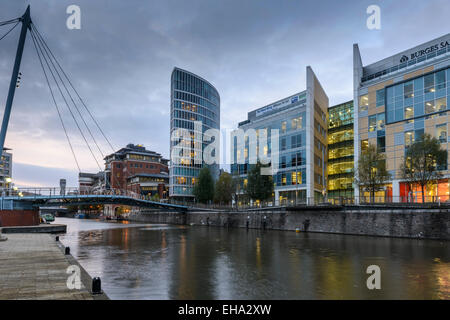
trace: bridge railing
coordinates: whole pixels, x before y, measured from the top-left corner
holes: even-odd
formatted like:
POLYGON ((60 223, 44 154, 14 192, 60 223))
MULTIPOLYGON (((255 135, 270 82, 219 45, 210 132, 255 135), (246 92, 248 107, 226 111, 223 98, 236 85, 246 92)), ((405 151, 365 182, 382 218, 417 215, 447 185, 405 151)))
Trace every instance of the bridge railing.
POLYGON ((109 195, 130 197, 135 199, 142 200, 150 200, 149 197, 139 194, 130 190, 116 189, 83 188, 68 187, 64 188, 54 187, 27 187, 25 188, 4 189, 0 192, 2 197, 25 197, 32 198, 43 197, 56 198, 76 196, 83 195, 83 196, 90 195, 94 196, 97 195, 109 195))

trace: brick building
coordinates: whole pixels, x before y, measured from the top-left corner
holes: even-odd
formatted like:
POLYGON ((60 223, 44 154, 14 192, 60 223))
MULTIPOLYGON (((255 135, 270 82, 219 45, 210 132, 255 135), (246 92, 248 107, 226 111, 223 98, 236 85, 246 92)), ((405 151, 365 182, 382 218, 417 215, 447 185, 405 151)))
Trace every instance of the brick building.
POLYGON ((147 149, 141 145, 128 144, 126 147, 122 148, 116 152, 105 157, 106 175, 110 186, 114 189, 119 189, 133 191, 140 194, 152 196, 158 194, 160 199, 167 198, 168 193, 167 190, 169 178, 168 159, 163 158, 161 154, 155 152, 147 149))

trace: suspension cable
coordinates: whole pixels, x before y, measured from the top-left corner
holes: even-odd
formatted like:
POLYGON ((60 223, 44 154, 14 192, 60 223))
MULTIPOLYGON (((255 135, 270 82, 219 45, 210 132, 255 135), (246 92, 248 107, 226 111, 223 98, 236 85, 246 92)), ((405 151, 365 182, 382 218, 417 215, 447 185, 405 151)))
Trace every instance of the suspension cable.
MULTIPOLYGON (((95 124, 106 141, 114 154, 115 150, 112 144, 93 115, 85 103, 72 83, 70 79, 62 67, 45 41, 37 28, 35 24, 32 23, 31 25, 35 34, 36 32, 36 37, 40 37, 40 42, 46 47, 48 52, 53 58, 56 63, 71 87, 95 124)), ((113 176, 112 171, 111 172, 112 179, 119 185, 121 185, 116 176, 113 176)), ((99 149, 100 153, 103 154, 97 144, 91 132, 91 135, 93 139, 99 149)), ((83 117, 80 114, 89 132, 90 131, 85 122, 83 117)), ((71 97, 73 103, 75 103, 71 97)), ((65 83, 61 80, 63 84, 65 83)), ((80 112, 77 107, 78 112, 80 112)), ((66 90, 67 92, 67 87, 66 90)), ((70 92, 69 95, 70 97, 70 92)))
POLYGON ((35 36, 32 31, 31 33, 30 31, 32 38, 40 63, 42 69, 48 86, 56 109, 61 123, 64 131, 71 150, 73 156, 76 164, 78 168, 79 172, 81 172, 81 170, 77 159, 71 142, 63 120, 57 103, 52 89, 43 63, 42 61, 36 41, 35 36))
MULTIPOLYGON (((58 89, 75 123, 81 135, 87 146, 99 169, 100 170, 102 169, 101 168, 89 144, 74 115, 68 103, 66 98, 63 93, 59 84, 55 76, 52 68, 51 68, 46 56, 45 57, 45 53, 40 46, 39 40, 37 43, 43 56, 44 60, 45 61, 58 89)), ((54 66, 53 67, 54 69, 55 67, 52 61, 49 56, 50 63, 54 66)), ((55 72, 57 73, 59 72, 55 69, 55 72)))
POLYGON ((37 28, 33 23, 32 26, 37 34, 41 39, 41 40, 44 44, 44 45, 49 51, 51 55, 59 67, 62 72, 64 76, 67 80, 70 86, 75 93, 82 104, 99 130, 102 135, 112 150, 112 152, 116 152, 110 141, 107 137, 95 118, 75 88, 69 78, 48 46, 39 32, 37 28))
MULTIPOLYGON (((83 122, 89 134, 93 141, 103 158, 105 157, 96 140, 92 133, 81 112, 74 100, 59 72, 57 72, 58 77, 60 80, 64 88, 72 102, 79 115, 83 122)), ((47 50, 45 46, 43 46, 45 53, 46 51, 47 56, 49 56, 50 49, 47 50)), ((44 42, 42 38, 40 42, 42 46, 43 41, 44 42)), ((56 71, 57 71, 55 66, 52 62, 52 64, 56 71)))
POLYGON ((18 22, 7 32, 0 38, 0 41, 8 35, 12 30, 16 28, 16 27, 20 22, 20 21, 18 22))
POLYGON ((11 20, 0 22, 0 26, 2 26, 14 23, 15 22, 19 22, 23 19, 21 18, 16 18, 11 20))

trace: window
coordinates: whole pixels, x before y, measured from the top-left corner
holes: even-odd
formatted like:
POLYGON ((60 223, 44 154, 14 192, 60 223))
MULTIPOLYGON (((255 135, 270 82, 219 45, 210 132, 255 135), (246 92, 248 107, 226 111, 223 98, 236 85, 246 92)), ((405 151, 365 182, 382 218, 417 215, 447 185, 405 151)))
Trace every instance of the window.
POLYGON ((368 99, 368 95, 364 95, 359 97, 359 110, 360 112, 367 111, 368 109, 368 103, 369 105, 368 99))
POLYGON ((404 119, 409 119, 413 117, 414 115, 414 111, 412 106, 406 106, 404 109, 404 119))
POLYGON ((448 142, 447 141, 447 124, 436 125, 436 136, 438 140, 442 143, 448 142))
POLYGON ((376 93, 376 105, 377 107, 381 106, 385 104, 385 92, 384 87, 383 89, 377 90, 376 93))
POLYGON ((286 121, 283 121, 281 124, 281 133, 285 133, 286 131, 286 121))
POLYGON ((445 70, 443 70, 436 73, 435 72, 435 76, 436 90, 441 90, 439 89, 445 88, 445 70))
POLYGON ((363 152, 367 151, 369 145, 368 140, 369 139, 364 139, 366 140, 361 140, 361 152, 363 152))
POLYGON ((427 101, 425 104, 425 113, 427 114, 435 112, 435 104, 434 100, 430 100, 432 101, 427 101))
POLYGON ((378 137, 377 140, 377 148, 378 152, 385 152, 385 137, 378 137))
POLYGON ((297 184, 301 184, 302 183, 301 172, 292 172, 291 175, 291 180, 293 185, 297 184))
POLYGON ((376 115, 377 121, 377 130, 383 130, 385 125, 385 115, 384 113, 380 113, 376 115))
POLYGON ((411 145, 414 141, 414 132, 412 131, 407 131, 409 132, 405 132, 405 137, 404 135, 405 141, 405 146, 407 147, 411 145))
POLYGON ((369 116, 368 122, 369 128, 369 132, 372 132, 376 130, 376 128, 377 116, 375 115, 371 115, 373 116, 369 116))
POLYGON ((412 81, 404 84, 404 99, 411 98, 414 96, 413 91, 413 83, 412 81))
POLYGON ((417 129, 419 130, 415 130, 414 135, 414 141, 420 141, 422 138, 424 134, 424 129, 417 129))
POLYGON ((282 152, 284 150, 286 150, 286 138, 282 138, 281 141, 281 148, 282 152))
POLYGON ((446 110, 447 106, 446 105, 446 99, 444 96, 443 98, 437 99, 435 102, 435 111, 442 111, 446 110))
POLYGON ((281 168, 286 168, 286 158, 287 157, 283 156, 281 158, 281 168))
POLYGON ((434 92, 435 91, 434 84, 434 74, 430 74, 425 76, 424 77, 424 92, 426 93, 430 92, 434 92))
POLYGON ((291 119, 291 130, 295 130, 302 129, 302 117, 301 116, 291 119))
POLYGON ((291 166, 295 167, 296 166, 301 166, 302 164, 302 154, 300 153, 296 153, 291 155, 291 166))
POLYGON ((296 148, 301 147, 301 135, 299 134, 300 135, 295 135, 291 137, 291 148, 296 148))

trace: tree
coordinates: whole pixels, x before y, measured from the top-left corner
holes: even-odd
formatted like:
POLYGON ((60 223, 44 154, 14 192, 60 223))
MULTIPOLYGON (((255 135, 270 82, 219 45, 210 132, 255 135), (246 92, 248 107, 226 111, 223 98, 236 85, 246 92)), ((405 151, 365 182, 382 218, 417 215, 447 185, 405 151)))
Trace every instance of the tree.
POLYGON ((355 177, 355 181, 358 185, 361 189, 361 187, 365 190, 370 193, 370 202, 374 202, 375 198, 375 192, 383 189, 383 185, 390 179, 390 174, 387 172, 386 167, 385 158, 383 154, 378 152, 376 146, 370 144, 367 149, 362 152, 359 159, 357 167, 357 171, 355 177))
POLYGON ((422 202, 425 202, 425 186, 431 182, 436 181, 442 177, 442 173, 438 171, 440 167, 445 166, 447 161, 447 151, 442 149, 438 139, 428 134, 424 134, 421 138, 410 145, 406 150, 405 156, 400 168, 401 176, 411 185, 415 184, 420 185, 422 193, 422 202))
POLYGON ((157 193, 152 196, 151 197, 151 201, 158 202, 160 201, 159 193, 157 193))
POLYGON ((248 173, 248 180, 246 190, 245 190, 250 199, 262 201, 267 200, 272 197, 274 189, 273 181, 271 175, 261 175, 261 169, 262 165, 258 162, 257 164, 252 166, 248 173))
POLYGON ((242 187, 244 180, 244 179, 237 174, 234 174, 232 177, 232 196, 234 199, 236 207, 238 207, 241 194, 244 192, 244 188, 242 187))
POLYGON ((231 174, 227 172, 223 172, 220 176, 215 185, 214 199, 216 203, 224 204, 228 204, 231 202, 233 193, 233 183, 231 174))
POLYGON ((209 201, 213 200, 214 196, 214 182, 209 168, 204 166, 200 171, 196 182, 194 186, 193 193, 197 200, 201 203, 206 203, 209 201))

